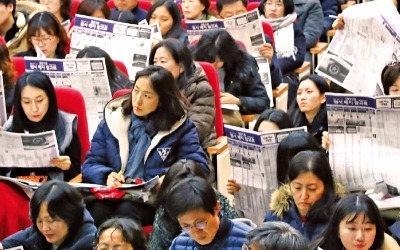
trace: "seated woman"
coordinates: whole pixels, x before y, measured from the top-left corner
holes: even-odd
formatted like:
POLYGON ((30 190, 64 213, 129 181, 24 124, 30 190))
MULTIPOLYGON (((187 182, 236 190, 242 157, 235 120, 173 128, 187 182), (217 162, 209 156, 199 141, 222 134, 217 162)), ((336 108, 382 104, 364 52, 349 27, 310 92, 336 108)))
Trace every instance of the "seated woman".
POLYGON ((7 119, 10 116, 13 104, 14 93, 15 75, 15 71, 13 62, 11 60, 10 55, 8 49, 6 45, 0 44, 0 70, 2 73, 3 82, 6 108, 7 115, 7 119))
POLYGON ((125 218, 113 218, 108 220, 101 224, 97 231, 95 241, 96 249, 101 250, 105 249, 134 250, 147 250, 146 239, 141 227, 136 223, 132 220, 125 218))
MULTIPOLYGON (((110 101, 105 108, 105 119, 100 122, 91 142, 91 148, 86 156, 86 160, 82 166, 83 180, 85 182, 105 185, 113 187, 120 186, 128 177, 133 179, 140 178, 146 181, 156 176, 164 176, 171 165, 179 159, 195 160, 206 174, 209 174, 206 155, 201 147, 194 124, 188 119, 185 101, 175 82, 173 75, 162 67, 153 65, 137 73, 132 93, 110 101)), ((97 225, 113 216, 119 216, 131 218, 144 225, 152 225, 155 209, 148 203, 144 203, 142 199, 128 199, 102 199, 96 200, 89 206, 89 210, 94 218, 97 225)))
POLYGON ((149 24, 153 24, 157 22, 159 23, 161 34, 163 39, 171 38, 175 38, 179 40, 187 45, 189 44, 188 38, 186 32, 181 24, 181 15, 180 11, 178 7, 174 1, 166 0, 161 0, 153 3, 153 4, 149 10, 148 14, 146 19, 149 24))
POLYGON ((381 75, 381 80, 383 87, 385 96, 386 95, 399 96, 400 94, 400 63, 396 61, 395 61, 386 65, 383 69, 381 75))
POLYGON ((110 16, 111 11, 105 0, 82 0, 77 9, 76 15, 77 14, 94 17, 104 19, 108 19, 110 16))
MULTIPOLYGON (((207 177, 194 161, 190 160, 179 160, 178 162, 174 163, 168 171, 162 183, 156 196, 156 207, 158 207, 153 225, 153 229, 150 238, 150 249, 168 249, 174 238, 180 234, 181 229, 176 220, 170 217, 164 207, 166 202, 169 202, 166 199, 168 193, 177 183, 186 178, 199 177, 207 180, 207 177)), ((219 212, 220 216, 232 219, 239 217, 233 207, 229 204, 229 200, 218 191, 219 190, 214 189, 216 196, 219 201, 221 208, 219 212)))
POLYGON ((122 11, 120 10, 116 10, 112 12, 109 19, 114 21, 131 24, 138 24, 138 22, 135 15, 130 11, 126 10, 122 11))
POLYGON ((70 23, 71 15, 70 17, 70 12, 72 5, 72 0, 34 0, 37 2, 46 7, 48 11, 52 13, 56 18, 63 28, 65 32, 66 31, 68 30, 70 23))
POLYGON ((183 15, 185 19, 190 20, 215 20, 216 18, 213 14, 209 13, 210 1, 211 0, 182 0, 181 3, 183 15))
MULTIPOLYGON (((205 32, 201 37, 194 49, 193 55, 195 60, 213 63, 218 70, 219 80, 220 80, 221 104, 231 104, 238 105, 240 110, 240 114, 259 114, 271 105, 264 85, 258 73, 258 66, 256 60, 249 54, 241 48, 228 32, 222 29, 216 29, 205 32)), ((237 112, 224 112, 224 123, 239 125, 242 123, 240 115, 237 112)))
POLYGON ((349 250, 354 249, 389 250, 395 250, 400 248, 395 240, 385 233, 385 228, 384 223, 378 208, 373 200, 366 195, 359 193, 355 193, 343 198, 337 203, 330 220, 324 232, 311 244, 309 249, 316 249, 333 250, 342 249, 349 250))
POLYGON ((157 44, 152 48, 149 59, 150 64, 158 65, 163 67, 171 72, 176 80, 179 88, 190 103, 188 114, 189 119, 195 124, 199 137, 200 143, 205 151, 207 147, 217 145, 215 129, 215 122, 214 118, 215 114, 215 100, 214 93, 204 71, 201 66, 193 61, 192 54, 185 44, 176 39, 166 39, 157 44))
POLYGON ((109 84, 112 96, 117 90, 124 89, 128 89, 132 88, 132 84, 127 76, 116 67, 112 59, 109 54, 100 48, 95 46, 89 46, 79 51, 75 58, 104 58, 105 60, 106 67, 109 84))
POLYGON ((325 93, 329 91, 329 86, 324 78, 318 75, 314 74, 312 75, 305 76, 300 80, 300 84, 298 85, 296 101, 291 113, 291 117, 295 127, 306 126, 309 133, 313 135, 316 139, 322 143, 323 139, 325 139, 324 148, 328 150, 330 142, 326 143, 328 127, 325 93))
POLYGON ((332 172, 326 154, 320 151, 300 151, 291 159, 287 175, 287 184, 282 186, 272 193, 270 206, 270 210, 263 221, 282 221, 287 223, 299 231, 305 238, 307 242, 315 239, 325 228, 329 221, 329 218, 332 212, 332 208, 338 198, 332 172))
POLYGON ((66 55, 65 49, 68 44, 68 39, 65 31, 60 24, 56 17, 51 13, 47 11, 36 13, 31 19, 28 24, 27 41, 27 46, 28 50, 17 54, 14 56, 30 56, 37 57, 36 47, 40 49, 47 58, 55 58, 64 59, 66 55))
POLYGON ((96 229, 92 218, 86 209, 82 196, 79 191, 64 181, 53 180, 42 184, 35 192, 30 202, 30 211, 31 221, 33 225, 26 229, 16 233, 1 241, 0 245, 0 249, 6 249, 14 247, 21 246, 26 250, 35 249, 47 250, 60 249, 92 249, 92 245, 95 238, 96 229))
POLYGON ((278 58, 279 64, 282 74, 282 82, 289 84, 288 99, 288 107, 290 107, 290 103, 295 101, 297 87, 299 82, 295 70, 300 67, 301 67, 304 61, 306 50, 306 44, 305 37, 300 26, 295 22, 297 17, 295 12, 293 0, 262 0, 258 8, 261 16, 270 24, 274 31, 275 50, 278 58))

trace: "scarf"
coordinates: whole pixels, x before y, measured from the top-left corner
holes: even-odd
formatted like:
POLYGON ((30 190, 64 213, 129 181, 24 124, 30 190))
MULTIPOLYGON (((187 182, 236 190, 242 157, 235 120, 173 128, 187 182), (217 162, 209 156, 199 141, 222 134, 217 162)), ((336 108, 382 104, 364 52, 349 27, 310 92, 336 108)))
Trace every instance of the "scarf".
POLYGON ((153 129, 149 129, 149 122, 132 114, 131 117, 131 124, 129 130, 128 138, 129 142, 129 154, 127 163, 124 172, 124 176, 134 178, 139 178, 144 179, 144 157, 153 137, 157 132, 153 129))
POLYGON ((276 52, 278 58, 291 57, 295 60, 295 54, 297 53, 297 49, 294 45, 294 33, 293 24, 297 17, 297 15, 295 12, 285 16, 281 18, 273 19, 265 19, 272 27, 274 31, 275 48, 276 52))

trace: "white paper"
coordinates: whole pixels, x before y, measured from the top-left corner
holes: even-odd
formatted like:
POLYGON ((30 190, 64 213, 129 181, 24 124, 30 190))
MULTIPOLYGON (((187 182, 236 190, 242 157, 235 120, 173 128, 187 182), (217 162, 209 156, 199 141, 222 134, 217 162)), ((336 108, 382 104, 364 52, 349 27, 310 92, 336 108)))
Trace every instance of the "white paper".
POLYGON ((7 120, 7 115, 5 99, 5 93, 4 89, 3 74, 1 70, 0 73, 0 126, 3 126, 4 124, 7 120))

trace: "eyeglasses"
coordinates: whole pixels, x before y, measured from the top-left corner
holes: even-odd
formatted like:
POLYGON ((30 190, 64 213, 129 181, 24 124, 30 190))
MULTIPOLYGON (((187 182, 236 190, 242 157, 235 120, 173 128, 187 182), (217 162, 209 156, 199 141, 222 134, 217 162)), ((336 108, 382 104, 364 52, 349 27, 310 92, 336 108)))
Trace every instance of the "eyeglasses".
POLYGON ((41 42, 44 45, 46 45, 50 43, 54 37, 55 36, 43 37, 44 38, 34 37, 34 36, 30 38, 31 43, 37 45, 41 42))
POLYGON ((195 222, 195 225, 194 226, 190 225, 185 226, 181 226, 182 230, 183 231, 187 233, 190 233, 192 230, 194 228, 202 230, 204 230, 207 225, 208 222, 210 218, 210 216, 207 220, 203 221, 199 221, 195 222))

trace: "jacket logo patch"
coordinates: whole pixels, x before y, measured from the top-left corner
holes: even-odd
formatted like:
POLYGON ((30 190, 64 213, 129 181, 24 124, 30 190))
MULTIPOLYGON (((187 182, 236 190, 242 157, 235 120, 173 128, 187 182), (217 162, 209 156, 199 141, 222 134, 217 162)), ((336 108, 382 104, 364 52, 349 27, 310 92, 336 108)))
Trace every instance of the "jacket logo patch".
POLYGON ((166 159, 169 154, 171 150, 171 148, 157 148, 157 151, 161 157, 163 161, 166 159))

